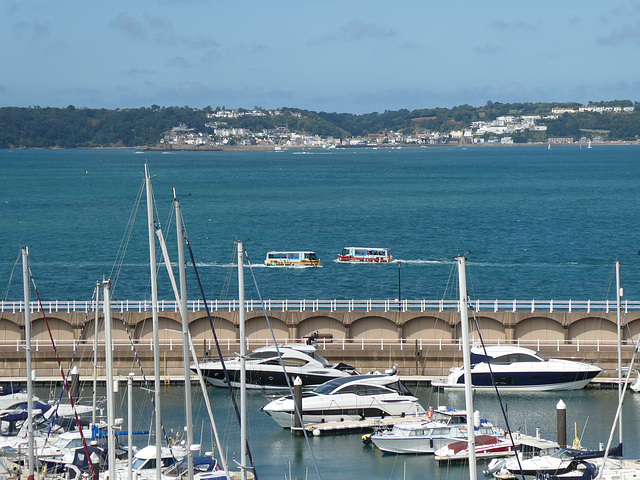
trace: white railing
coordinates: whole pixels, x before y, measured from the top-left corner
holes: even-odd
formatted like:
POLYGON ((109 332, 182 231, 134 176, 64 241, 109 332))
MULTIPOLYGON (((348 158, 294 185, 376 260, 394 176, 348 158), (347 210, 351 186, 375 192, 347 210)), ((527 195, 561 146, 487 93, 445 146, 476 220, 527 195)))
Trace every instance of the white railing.
MULTIPOLYGON (((420 351, 433 353, 441 350, 462 350, 462 339, 426 338, 336 338, 332 339, 324 338, 316 341, 319 350, 387 350, 415 352, 417 347, 420 351)), ((511 341, 501 340, 491 340, 485 342, 487 346, 502 345, 516 345, 538 351, 581 352, 591 354, 605 350, 616 351, 618 344, 616 340, 587 339, 555 340, 532 339, 520 340, 511 341)), ((136 350, 140 352, 146 350, 153 350, 153 341, 149 339, 137 339, 131 341, 119 339, 113 341, 114 350, 136 350)), ((59 350, 83 348, 93 349, 93 340, 56 340, 56 346, 59 350)), ((182 354, 182 336, 174 338, 165 338, 160 340, 159 349, 163 351, 173 351, 182 354)), ((25 340, 0 340, 0 352, 25 352, 25 340)), ((203 347, 213 355, 217 355, 215 341, 211 338, 193 340, 196 350, 200 351, 203 347)), ((247 349, 251 350, 274 343, 272 338, 253 338, 245 340, 247 349)), ((239 340, 234 338, 219 339, 221 348, 229 352, 239 352, 239 340)), ((32 350, 36 352, 45 349, 52 352, 50 338, 32 339, 32 350)), ((633 341, 627 339, 622 342, 623 353, 632 354, 635 346, 633 341)), ((295 342, 293 343, 305 342, 306 338, 300 339, 277 339, 282 343, 295 342)), ((103 351, 104 339, 99 339, 99 351, 103 351)))
MULTIPOLYGON (((458 300, 403 300, 399 302, 392 300, 354 300, 310 300, 306 299, 298 300, 265 300, 263 305, 257 300, 245 300, 245 310, 250 311, 258 310, 277 311, 420 311, 435 311, 458 310, 458 300)), ((617 310, 615 301, 538 300, 499 300, 472 300, 468 306, 475 311, 510 311, 551 312, 558 311, 609 312, 617 310)), ((42 302, 43 312, 86 312, 95 311, 96 301, 56 301, 42 302)), ((124 300, 111 302, 111 309, 123 312, 142 312, 151 310, 151 300, 138 301, 124 300)), ((207 302, 209 310, 214 312, 225 311, 229 312, 238 310, 239 304, 238 300, 212 300, 207 302)), ((24 308, 24 301, 0 301, 0 313, 21 313, 24 308)), ((177 301, 159 300, 159 311, 179 312, 177 301)), ((622 306, 623 312, 640 311, 640 301, 623 300, 622 306)), ((190 300, 187 308, 193 312, 206 310, 202 300, 190 300)), ((40 305, 36 302, 30 302, 31 313, 40 311, 40 305)))

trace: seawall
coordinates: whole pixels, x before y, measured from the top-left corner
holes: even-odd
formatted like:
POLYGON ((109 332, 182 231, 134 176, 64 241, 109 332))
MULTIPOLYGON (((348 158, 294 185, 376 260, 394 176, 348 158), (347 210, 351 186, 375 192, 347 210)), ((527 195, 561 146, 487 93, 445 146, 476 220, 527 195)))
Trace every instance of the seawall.
MULTIPOLYGON (((459 314, 455 309, 408 309, 392 305, 385 309, 353 309, 283 308, 246 311, 247 348, 251 350, 272 342, 269 323, 278 342, 299 341, 319 332, 319 353, 332 361, 351 364, 361 371, 384 369, 397 365, 403 375, 444 376, 450 367, 461 364, 461 352, 459 314)), ((617 376, 617 313, 608 306, 602 310, 568 308, 539 310, 529 307, 520 309, 515 302, 512 309, 471 309, 468 316, 478 326, 486 344, 513 343, 540 351, 544 356, 581 360, 596 364, 606 370, 600 377, 617 376)), ((65 373, 73 357, 84 379, 91 376, 97 313, 90 307, 73 309, 67 308, 32 308, 32 361, 38 377, 59 378, 59 370, 49 334, 53 337, 65 373)), ((151 311, 141 308, 125 309, 121 304, 113 310, 114 374, 124 376, 131 372, 139 376, 142 368, 146 376, 153 376, 152 323, 151 311)), ((190 308, 188 315, 190 332, 200 360, 217 355, 210 324, 214 326, 224 356, 233 356, 238 350, 238 311, 230 305, 211 312, 211 323, 205 309, 190 308)), ((4 305, 0 314, 0 377, 26 379, 24 353, 24 313, 15 308, 11 311, 4 305)), ((173 306, 159 311, 161 373, 168 379, 183 377, 181 317, 173 306)), ((640 312, 634 307, 625 309, 621 318, 623 365, 628 365, 633 355, 632 338, 640 334, 640 312)), ((104 374, 103 313, 98 312, 98 353, 99 375, 104 374)), ((479 336, 475 327, 472 336, 478 342, 479 336)))

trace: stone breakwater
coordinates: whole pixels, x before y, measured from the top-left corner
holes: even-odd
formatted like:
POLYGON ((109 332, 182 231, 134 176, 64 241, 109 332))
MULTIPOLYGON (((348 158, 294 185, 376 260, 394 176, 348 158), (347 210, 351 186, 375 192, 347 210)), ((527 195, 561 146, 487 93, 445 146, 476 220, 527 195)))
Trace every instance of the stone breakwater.
MULTIPOLYGON (((251 350, 272 342, 270 323, 277 342, 301 341, 318 332, 318 352, 331 361, 351 364, 362 372, 385 369, 397 364, 402 375, 445 376, 451 367, 462 363, 459 316, 457 311, 308 310, 300 311, 271 310, 246 312, 247 349, 251 350)), ((545 356, 586 361, 598 365, 606 371, 600 377, 617 376, 617 317, 615 311, 501 311, 481 310, 469 313, 488 345, 512 343, 539 351, 545 356)), ((32 312, 32 361, 38 377, 59 379, 60 374, 49 334, 50 329, 65 372, 72 358, 83 378, 91 377, 95 334, 95 311, 32 312)), ((150 311, 113 311, 114 374, 124 376, 131 373, 153 376, 152 316, 150 311)), ((233 356, 238 350, 238 311, 214 311, 210 323, 206 311, 189 311, 189 328, 200 360, 218 356, 210 324, 214 326, 223 356, 233 356)), ((0 377, 19 380, 26 378, 24 354, 24 313, 2 312, 0 318, 0 377)), ((181 324, 179 313, 162 310, 159 314, 161 369, 165 379, 178 379, 183 377, 181 324)), ((628 365, 633 355, 633 343, 628 332, 635 337, 640 329, 640 312, 627 312, 623 318, 623 365, 628 365)), ((103 324, 101 313, 98 317, 98 375, 104 375, 104 334, 99 332, 103 324)), ((472 337, 478 342, 478 334, 475 328, 472 337)))

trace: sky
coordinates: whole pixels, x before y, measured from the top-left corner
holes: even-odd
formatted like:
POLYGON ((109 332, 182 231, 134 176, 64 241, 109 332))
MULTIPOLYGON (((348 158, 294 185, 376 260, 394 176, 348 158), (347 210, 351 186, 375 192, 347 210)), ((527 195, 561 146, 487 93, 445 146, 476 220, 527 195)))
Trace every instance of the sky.
POLYGON ((395 2, 375 0, 270 1, 182 0, 111 0, 107 2, 4 0, 0 3, 0 106, 119 108, 162 106, 249 108, 300 108, 315 111, 362 114, 390 110, 483 105, 489 102, 580 102, 618 100, 640 101, 640 1, 542 0, 535 2, 493 1, 402 0, 395 2))

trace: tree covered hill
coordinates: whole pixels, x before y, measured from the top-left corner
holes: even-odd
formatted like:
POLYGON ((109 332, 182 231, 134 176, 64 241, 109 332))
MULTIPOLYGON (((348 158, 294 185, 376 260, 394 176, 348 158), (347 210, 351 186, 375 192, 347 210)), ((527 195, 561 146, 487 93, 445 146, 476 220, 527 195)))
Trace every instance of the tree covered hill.
POLYGON ((503 116, 540 116, 547 129, 544 133, 519 133, 513 137, 515 142, 542 141, 551 136, 579 138, 594 131, 605 140, 633 141, 640 138, 640 110, 630 100, 592 103, 606 107, 636 107, 632 113, 584 112, 560 115, 555 118, 550 117, 552 107, 578 108, 582 105, 575 103, 506 103, 490 102, 480 107, 462 105, 451 108, 440 108, 376 112, 360 115, 344 113, 315 112, 292 108, 284 108, 277 111, 255 108, 259 115, 241 115, 231 118, 218 119, 214 113, 225 110, 218 108, 162 107, 155 105, 148 107, 110 110, 106 109, 34 107, 25 108, 11 107, 0 108, 0 148, 71 148, 102 147, 152 147, 158 144, 166 132, 181 124, 197 132, 211 133, 216 126, 223 125, 229 128, 240 128, 256 132, 280 129, 312 135, 337 138, 363 137, 392 131, 408 134, 431 132, 447 133, 471 128, 472 122, 489 122, 503 116))

